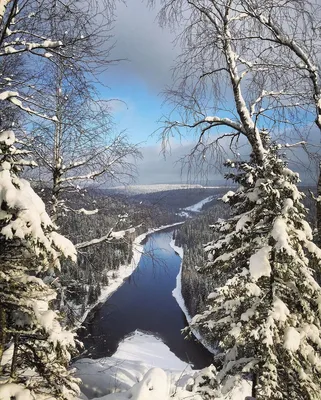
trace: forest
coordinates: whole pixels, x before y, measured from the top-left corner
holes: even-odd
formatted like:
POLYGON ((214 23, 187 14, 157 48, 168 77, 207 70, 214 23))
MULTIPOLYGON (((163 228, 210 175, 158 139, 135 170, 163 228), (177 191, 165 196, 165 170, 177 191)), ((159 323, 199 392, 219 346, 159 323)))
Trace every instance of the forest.
POLYGON ((120 71, 122 59, 112 60, 111 53, 114 46, 113 30, 118 2, 114 0, 89 1, 65 0, 0 0, 0 359, 0 400, 79 400, 81 383, 71 365, 79 349, 75 328, 85 313, 99 300, 102 288, 111 284, 121 266, 132 263, 135 238, 153 228, 185 222, 180 229, 175 228, 175 241, 184 251, 181 273, 181 293, 191 317, 188 332, 197 332, 213 347, 213 362, 208 368, 196 372, 180 391, 160 384, 168 379, 164 370, 151 371, 126 393, 113 394, 106 400, 165 400, 169 399, 220 400, 228 398, 231 390, 246 381, 251 388, 247 398, 259 400, 319 400, 321 391, 321 291, 320 285, 321 241, 321 168, 320 151, 321 111, 321 74, 320 51, 321 5, 319 0, 146 0, 142 5, 157 12, 156 24, 174 36, 173 42, 178 52, 172 71, 172 83, 161 92, 170 111, 159 115, 158 130, 162 153, 170 150, 173 139, 192 138, 193 143, 180 160, 190 175, 194 172, 203 179, 220 170, 227 181, 226 187, 190 191, 189 199, 185 189, 127 196, 106 189, 131 183, 137 178, 137 165, 145 149, 117 126, 111 101, 102 94, 110 82, 101 82, 105 70, 114 63, 120 71), (202 212, 187 209, 209 196, 202 212), (303 187, 300 177, 315 173, 314 181, 303 187))

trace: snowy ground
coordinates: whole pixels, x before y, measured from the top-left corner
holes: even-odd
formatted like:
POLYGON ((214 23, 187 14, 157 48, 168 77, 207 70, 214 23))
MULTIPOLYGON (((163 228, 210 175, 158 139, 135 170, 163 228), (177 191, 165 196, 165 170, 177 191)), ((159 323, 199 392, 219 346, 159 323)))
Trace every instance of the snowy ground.
MULTIPOLYGON (((83 392, 90 398, 97 396, 103 396, 109 393, 114 392, 128 390, 143 379, 144 375, 152 368, 162 369, 166 371, 165 376, 166 386, 169 391, 172 383, 177 381, 182 372, 187 373, 193 373, 189 365, 175 356, 164 343, 160 339, 148 334, 136 331, 119 344, 117 351, 113 356, 97 360, 87 359, 78 360, 73 366, 77 371, 77 376, 81 378, 83 382, 83 392)), ((107 400, 117 399, 128 399, 128 397, 123 397, 107 396, 107 400)), ((144 397, 139 397, 139 400, 144 400, 144 397)), ((160 400, 166 400, 166 397, 160 400)))
POLYGON ((207 203, 211 201, 216 197, 214 196, 210 196, 206 198, 195 204, 185 208, 182 210, 196 212, 200 212, 203 206, 207 203))
MULTIPOLYGON (((120 343, 117 351, 113 356, 97 360, 87 359, 78 360, 74 365, 77 371, 76 375, 82 379, 83 383, 82 389, 83 393, 81 399, 110 400, 203 400, 201 396, 195 392, 193 385, 199 379, 200 371, 192 371, 189 365, 178 359, 160 339, 148 334, 137 331, 120 343)), ((242 381, 230 391, 219 397, 213 397, 213 400, 243 400, 250 395, 250 386, 247 381, 242 381)))
POLYGON ((176 215, 187 218, 191 218, 193 217, 193 213, 196 213, 201 212, 203 206, 207 203, 213 200, 217 196, 209 196, 197 203, 185 208, 181 209, 180 210, 176 215))

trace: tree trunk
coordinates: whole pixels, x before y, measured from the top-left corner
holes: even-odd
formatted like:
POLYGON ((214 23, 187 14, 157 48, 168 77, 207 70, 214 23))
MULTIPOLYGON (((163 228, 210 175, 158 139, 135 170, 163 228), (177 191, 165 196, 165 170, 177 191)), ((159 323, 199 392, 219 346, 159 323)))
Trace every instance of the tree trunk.
POLYGON ((4 308, 0 303, 0 366, 1 364, 2 358, 6 341, 6 313, 4 308))
POLYGON ((17 367, 18 346, 19 339, 19 336, 20 335, 16 334, 14 336, 14 346, 12 359, 11 364, 10 378, 14 378, 16 373, 17 367))
MULTIPOLYGON (((317 200, 316 205, 316 225, 317 229, 316 242, 318 246, 320 246, 321 240, 321 202, 317 200)), ((317 199, 321 198, 321 162, 319 165, 319 176, 317 186, 317 199)))
POLYGON ((257 387, 257 374, 255 373, 253 373, 253 377, 252 390, 251 395, 253 399, 256 399, 256 395, 257 395, 256 391, 257 387))

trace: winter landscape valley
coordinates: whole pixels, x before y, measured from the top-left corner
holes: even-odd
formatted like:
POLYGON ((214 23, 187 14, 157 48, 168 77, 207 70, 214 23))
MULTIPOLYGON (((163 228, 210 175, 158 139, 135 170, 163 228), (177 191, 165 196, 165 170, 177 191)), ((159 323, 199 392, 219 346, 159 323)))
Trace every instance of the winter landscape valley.
MULTIPOLYGON (((134 259, 129 276, 122 281, 117 289, 111 294, 108 287, 102 290, 102 298, 109 297, 103 304, 98 301, 98 305, 89 313, 78 333, 84 347, 81 357, 73 365, 76 369, 76 375, 82 379, 81 387, 84 399, 133 399, 201 398, 192 388, 194 379, 199 375, 201 370, 211 365, 213 348, 203 340, 197 332, 188 340, 181 331, 187 327, 191 317, 183 299, 181 288, 183 247, 177 246, 173 237, 180 236, 177 232, 185 221, 181 221, 168 226, 152 229, 151 233, 138 236, 134 259)), ((160 197, 169 207, 170 197, 179 197, 179 191, 185 191, 184 198, 200 198, 201 200, 174 213, 189 220, 207 212, 202 208, 207 205, 213 213, 220 194, 225 194, 226 188, 203 188, 175 189, 175 186, 167 185, 165 192, 161 186, 157 191, 158 205, 160 197)), ((250 384, 245 381, 234 389, 233 393, 229 390, 227 395, 236 399, 251 394, 250 384)), ((144 186, 147 193, 139 193, 139 199, 151 196, 157 188, 144 186)), ((120 271, 120 277, 126 277, 128 270, 120 271)), ((135 190, 142 190, 138 185, 135 190)), ((220 206, 216 212, 220 213, 220 206)))
POLYGON ((321 400, 321 0, 0 0, 0 400, 321 400))

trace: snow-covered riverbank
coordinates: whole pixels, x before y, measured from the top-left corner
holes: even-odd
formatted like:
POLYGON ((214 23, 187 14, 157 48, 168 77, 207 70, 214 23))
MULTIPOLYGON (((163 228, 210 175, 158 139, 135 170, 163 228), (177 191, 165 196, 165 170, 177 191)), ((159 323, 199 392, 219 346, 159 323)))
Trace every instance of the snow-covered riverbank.
POLYGON ((215 199, 216 196, 210 196, 193 205, 188 207, 186 207, 182 210, 196 212, 200 212, 202 210, 203 206, 209 202, 210 202, 215 199))
MULTIPOLYGON (((152 368, 162 369, 167 372, 165 375, 161 373, 162 377, 166 376, 166 380, 162 379, 167 391, 167 395, 171 393, 173 389, 172 384, 177 381, 182 372, 193 375, 195 371, 192 371, 190 366, 186 363, 182 361, 173 353, 169 349, 160 339, 152 335, 138 331, 136 331, 121 342, 116 352, 113 356, 96 360, 88 359, 82 359, 77 361, 74 365, 77 371, 77 376, 81 378, 83 383, 82 387, 85 394, 90 398, 94 396, 105 396, 110 393, 130 390, 134 385, 143 380, 145 374, 152 368)), ((119 393, 113 396, 107 396, 107 400, 118 399, 128 399, 128 397, 121 397, 119 393)), ((145 398, 138 397, 140 400, 145 398)))
MULTIPOLYGON (((178 255, 181 259, 181 263, 179 272, 176 279, 176 286, 173 291, 172 294, 185 316, 188 323, 192 320, 192 316, 190 315, 185 303, 182 293, 182 276, 183 256, 184 252, 182 247, 177 246, 174 239, 171 239, 170 245, 173 249, 178 255)), ((215 354, 215 349, 209 344, 206 341, 200 334, 196 329, 190 329, 194 335, 199 341, 207 350, 213 354, 215 354)))
POLYGON ((183 255, 184 253, 183 248, 176 245, 175 243, 175 239, 172 238, 170 244, 170 245, 180 258, 181 258, 181 262, 179 272, 176 279, 176 286, 172 292, 173 297, 174 297, 185 316, 189 324, 190 320, 191 322, 191 317, 186 307, 184 299, 182 295, 182 281, 181 283, 182 275, 183 255))
MULTIPOLYGON (((82 387, 83 393, 80 399, 109 400, 203 400, 202 394, 197 393, 198 382, 202 381, 201 372, 206 375, 209 369, 201 371, 196 370, 192 371, 189 365, 178 359, 160 339, 148 334, 137 331, 120 343, 116 353, 111 357, 96 360, 88 359, 78 360, 74 365, 78 377, 82 379, 82 387)), ((250 384, 244 380, 233 387, 229 387, 227 391, 218 397, 214 396, 212 400, 243 400, 250 395, 251 389, 250 384)))

